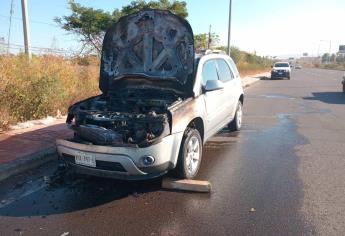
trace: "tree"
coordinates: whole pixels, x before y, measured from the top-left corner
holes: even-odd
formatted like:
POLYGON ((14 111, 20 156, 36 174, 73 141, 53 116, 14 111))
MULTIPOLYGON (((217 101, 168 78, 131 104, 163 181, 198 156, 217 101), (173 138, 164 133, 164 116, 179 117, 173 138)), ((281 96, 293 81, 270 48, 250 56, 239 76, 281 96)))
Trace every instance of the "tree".
POLYGON ((322 56, 322 63, 326 63, 329 62, 330 56, 330 54, 328 53, 324 53, 322 56))
MULTIPOLYGON (((207 49, 208 47, 208 42, 209 38, 208 34, 204 33, 200 33, 202 34, 198 34, 194 35, 195 46, 196 50, 207 49)), ((211 33, 211 35, 210 48, 214 48, 214 47, 218 46, 220 40, 218 35, 214 33, 211 33)))
POLYGON ((147 8, 156 9, 162 9, 169 10, 185 19, 188 15, 186 6, 186 2, 175 0, 171 1, 167 0, 154 0, 147 2, 144 0, 136 0, 125 6, 120 10, 115 8, 112 13, 107 12, 100 9, 95 9, 90 7, 86 7, 74 2, 74 0, 70 0, 69 3, 70 10, 73 12, 68 16, 57 17, 54 19, 62 29, 78 36, 82 44, 81 53, 86 52, 86 53, 95 52, 100 56, 103 38, 107 29, 113 24, 122 16, 139 11, 139 10, 147 8))
POLYGON ((345 63, 345 55, 339 55, 336 57, 336 61, 338 64, 345 63))
POLYGON ((206 49, 207 47, 207 34, 205 33, 201 33, 203 34, 198 34, 194 35, 194 40, 195 48, 198 49, 206 49))

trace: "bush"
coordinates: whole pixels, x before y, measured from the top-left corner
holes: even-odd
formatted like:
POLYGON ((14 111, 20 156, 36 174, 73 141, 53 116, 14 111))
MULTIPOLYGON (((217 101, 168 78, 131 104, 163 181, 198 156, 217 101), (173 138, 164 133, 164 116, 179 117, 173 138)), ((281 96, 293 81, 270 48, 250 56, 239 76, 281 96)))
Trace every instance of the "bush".
MULTIPOLYGON (((256 56, 258 55, 254 54, 243 51, 236 47, 231 47, 231 52, 230 50, 231 57, 235 62, 242 77, 243 76, 244 76, 261 72, 269 70, 273 62, 269 59, 266 57, 256 56)), ((220 50, 227 51, 227 47, 222 46, 215 48, 220 50)))
POLYGON ((81 66, 74 62, 60 57, 52 56, 34 56, 29 63, 25 56, 20 56, 6 56, 0 57, 0 129, 8 128, 8 125, 16 122, 42 118, 48 115, 55 115, 58 109, 63 113, 66 113, 68 107, 72 104, 82 99, 99 93, 98 86, 98 65, 81 66))

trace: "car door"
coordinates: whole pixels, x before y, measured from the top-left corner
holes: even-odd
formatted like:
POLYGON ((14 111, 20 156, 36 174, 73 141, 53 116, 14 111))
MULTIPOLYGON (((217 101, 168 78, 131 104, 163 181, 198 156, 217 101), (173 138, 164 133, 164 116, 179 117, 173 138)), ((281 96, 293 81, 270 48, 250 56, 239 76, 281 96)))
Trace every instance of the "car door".
POLYGON ((234 77, 233 85, 232 90, 234 92, 232 92, 234 99, 233 115, 234 115, 237 107, 238 100, 243 92, 242 83, 242 81, 238 70, 236 65, 232 59, 228 57, 227 61, 230 66, 231 72, 233 73, 234 77))
MULTIPOLYGON (((205 105, 206 109, 206 123, 205 128, 207 136, 209 136, 215 133, 217 128, 219 124, 222 120, 222 113, 224 112, 224 108, 225 104, 221 102, 225 101, 224 100, 223 95, 224 89, 219 89, 221 90, 216 90, 212 91, 204 92, 205 105)), ((202 74, 202 85, 204 88, 208 80, 219 80, 217 69, 216 60, 211 59, 206 61, 203 65, 202 74)))
POLYGON ((217 69, 219 77, 219 80, 223 82, 224 86, 224 90, 222 95, 222 99, 221 103, 224 104, 224 109, 222 113, 220 115, 225 123, 225 124, 222 125, 226 125, 231 119, 232 121, 232 115, 234 108, 236 105, 236 97, 236 86, 236 82, 234 79, 234 75, 231 70, 229 64, 223 59, 218 59, 216 60, 217 64, 217 69))

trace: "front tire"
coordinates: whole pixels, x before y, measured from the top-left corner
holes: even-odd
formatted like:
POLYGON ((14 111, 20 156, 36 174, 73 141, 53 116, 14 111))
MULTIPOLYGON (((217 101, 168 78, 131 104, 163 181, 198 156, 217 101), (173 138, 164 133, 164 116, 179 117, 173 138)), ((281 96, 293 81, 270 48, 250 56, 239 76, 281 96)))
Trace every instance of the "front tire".
POLYGON ((199 131, 193 128, 187 128, 184 134, 181 145, 175 173, 179 178, 188 179, 193 179, 197 174, 199 170, 201 162, 202 156, 202 140, 199 131))
POLYGON ((242 103, 243 102, 239 101, 238 102, 234 119, 231 122, 228 127, 229 127, 230 131, 239 131, 241 129, 242 125, 242 117, 243 113, 242 108, 242 103))

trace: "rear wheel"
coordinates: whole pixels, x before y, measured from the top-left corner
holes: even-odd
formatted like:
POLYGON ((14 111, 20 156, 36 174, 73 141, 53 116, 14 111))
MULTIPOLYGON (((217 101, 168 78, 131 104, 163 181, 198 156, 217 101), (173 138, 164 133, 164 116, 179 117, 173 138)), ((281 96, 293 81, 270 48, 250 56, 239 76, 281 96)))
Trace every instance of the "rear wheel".
POLYGON ((234 119, 231 122, 228 126, 231 132, 232 131, 239 131, 241 129, 242 125, 242 117, 243 113, 242 109, 242 105, 241 101, 238 101, 237 107, 234 119))
POLYGON ((186 179, 193 179, 197 174, 199 170, 201 162, 202 156, 202 140, 199 131, 193 128, 187 128, 183 137, 180 149, 179 156, 176 168, 175 173, 178 177, 186 179))

